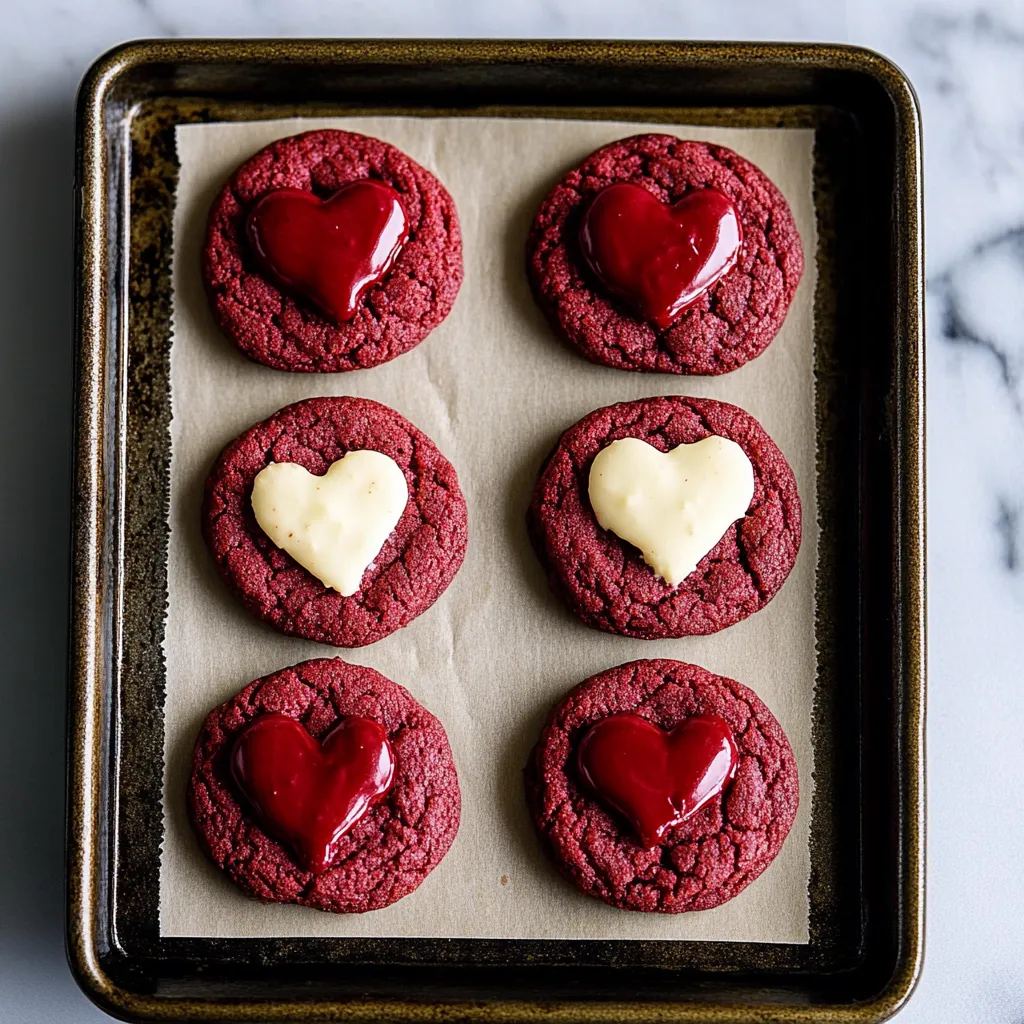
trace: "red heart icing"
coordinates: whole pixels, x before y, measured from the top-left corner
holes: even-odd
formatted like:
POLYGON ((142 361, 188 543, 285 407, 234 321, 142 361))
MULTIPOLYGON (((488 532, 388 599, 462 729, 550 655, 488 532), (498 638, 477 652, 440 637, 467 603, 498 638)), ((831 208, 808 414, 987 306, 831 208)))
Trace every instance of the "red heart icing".
POLYGON ((690 717, 669 733, 635 714, 625 713, 610 716, 592 725, 579 746, 578 761, 582 777, 597 795, 628 818, 646 847, 657 846, 671 827, 682 823, 722 791, 735 774, 739 756, 731 728, 718 716, 690 717))
POLYGON ((337 323, 352 319, 365 293, 387 274, 409 236, 407 219, 397 191, 383 182, 367 179, 346 184, 325 202, 306 190, 288 188, 266 193, 249 212, 246 225, 249 241, 265 270, 283 287, 306 297, 337 323))
POLYGON ((384 728, 376 721, 356 716, 346 717, 318 743, 299 722, 285 714, 270 713, 257 718, 240 733, 233 747, 230 764, 233 779, 269 833, 289 845, 307 871, 322 873, 330 864, 338 842, 392 786, 396 760, 384 728))
POLYGON ((631 305, 644 318, 663 330, 735 265, 743 236, 738 211, 730 198, 712 187, 693 190, 669 207, 643 187, 629 183, 615 183, 598 192, 585 211, 580 230, 580 242, 585 260, 607 289, 631 305))

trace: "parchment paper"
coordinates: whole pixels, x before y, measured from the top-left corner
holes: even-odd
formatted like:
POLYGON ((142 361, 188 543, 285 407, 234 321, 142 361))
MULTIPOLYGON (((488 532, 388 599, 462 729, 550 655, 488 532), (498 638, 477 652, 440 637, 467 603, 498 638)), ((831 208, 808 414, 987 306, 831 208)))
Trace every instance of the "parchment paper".
POLYGON ((808 941, 809 821, 813 788, 810 725, 815 672, 814 581, 817 548, 812 350, 816 238, 812 193, 812 132, 533 119, 352 117, 181 126, 176 130, 180 172, 174 223, 172 389, 173 404, 168 616, 166 626, 165 836, 161 865, 161 934, 169 936, 401 936, 808 941), (657 656, 691 661, 750 685, 778 716, 797 754, 802 792, 800 812, 780 855, 760 879, 733 901, 712 911, 675 915, 624 913, 582 895, 560 878, 541 853, 524 805, 521 771, 547 711, 574 684, 597 671, 637 658, 657 656), (383 911, 336 916, 295 906, 264 906, 246 898, 201 854, 188 825, 183 796, 194 739, 207 712, 255 678, 312 657, 336 655, 373 667, 405 686, 444 723, 452 744, 463 790, 462 828, 447 858, 416 892, 383 911), (679 393, 726 399, 752 412, 778 443, 795 471, 805 512, 803 544, 795 569, 776 600, 755 616, 711 637, 649 642, 604 635, 583 626, 551 596, 527 540, 523 517, 540 462, 564 429, 595 408, 620 400, 679 393), (807 255, 807 270, 783 329, 764 355, 719 379, 644 375, 590 365, 555 338, 531 299, 524 271, 524 240, 534 212, 551 184, 599 145, 650 129, 725 144, 754 161, 777 183, 793 208, 807 255), (369 647, 347 652, 280 635, 248 615, 217 579, 198 530, 202 483, 214 459, 228 440, 287 404, 313 395, 368 396, 395 408, 429 435, 456 467, 468 503, 471 535, 465 565, 445 595, 409 627, 369 647), (340 127, 377 136, 398 146, 441 178, 456 200, 465 244, 465 280, 452 315, 418 348, 381 367, 339 375, 288 374, 248 362, 221 336, 210 315, 199 276, 199 254, 208 205, 234 168, 273 139, 316 127, 340 127))

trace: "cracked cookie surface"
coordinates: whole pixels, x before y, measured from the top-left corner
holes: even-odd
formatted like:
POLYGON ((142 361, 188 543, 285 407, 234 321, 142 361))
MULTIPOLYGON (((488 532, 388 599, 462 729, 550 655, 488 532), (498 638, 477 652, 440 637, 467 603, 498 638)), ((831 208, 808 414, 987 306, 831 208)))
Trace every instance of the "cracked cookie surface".
POLYGON ((624 139, 599 149, 563 178, 545 198, 535 218, 527 244, 527 264, 534 295, 554 329, 590 361, 627 370, 713 375, 731 371, 764 351, 780 329, 803 272, 804 262, 800 239, 789 206, 779 190, 757 167, 728 148, 659 134, 645 134, 624 139), (714 187, 733 200, 741 216, 743 239, 737 265, 664 330, 645 321, 605 290, 586 266, 576 237, 585 203, 604 188, 619 181, 643 186, 668 205, 697 188, 714 187))
POLYGON ((375 366, 410 350, 449 314, 462 281, 462 242, 454 200, 437 178, 395 147, 359 133, 328 129, 308 132, 282 139, 264 148, 236 170, 211 206, 202 256, 202 274, 213 313, 222 331, 247 357, 276 369, 311 372, 338 372, 375 366), (327 199, 346 183, 369 178, 385 182, 399 193, 411 234, 385 278, 365 294, 352 321, 336 324, 325 318, 312 305, 283 291, 261 272, 245 238, 245 219, 250 207, 266 193, 281 188, 297 188, 327 199))
POLYGON ((449 743, 443 725, 400 686, 370 668, 349 664, 337 658, 311 660, 255 681, 209 714, 198 736, 187 793, 189 817, 203 850, 242 890, 264 902, 294 903, 336 913, 356 913, 383 908, 414 891, 446 854, 459 828, 460 789, 449 743), (254 718, 275 711, 300 721, 313 737, 322 738, 341 716, 356 715, 372 719, 384 726, 396 757, 396 773, 390 790, 341 838, 329 869, 317 875, 303 870, 286 847, 267 835, 253 820, 238 795, 230 774, 229 759, 235 737, 254 718))
POLYGON ((202 513, 202 532, 220 575, 251 613, 284 632, 344 648, 370 644, 405 626, 429 608, 451 582, 462 563, 467 543, 467 511, 454 468, 423 433, 392 409, 371 400, 349 397, 312 398, 286 407, 231 442, 217 460, 207 478, 202 513), (350 450, 376 449, 395 461, 406 477, 409 498, 399 522, 363 576, 360 590, 348 598, 329 588, 277 546, 258 526, 250 503, 255 476, 271 462, 292 462, 319 476, 350 450))
POLYGON ((795 563, 801 539, 801 508, 794 475, 781 451, 752 416, 736 406, 708 399, 665 397, 622 403, 594 411, 567 430, 541 470, 528 513, 527 524, 533 546, 547 572, 551 588, 586 625, 628 637, 654 639, 714 633, 758 611, 778 592, 795 563), (730 526, 721 539, 682 583, 672 588, 647 565, 637 549, 599 526, 588 498, 589 471, 595 455, 613 441, 625 437, 638 437, 661 451, 701 440, 714 433, 740 444, 754 468, 755 492, 746 516, 730 526))
POLYGON ((693 665, 667 659, 640 660, 602 672, 579 684, 552 710, 525 770, 526 800, 545 850, 565 877, 585 893, 621 909, 670 913, 709 909, 730 900, 758 877, 778 854, 797 814, 799 791, 796 761, 782 728, 763 702, 744 685, 693 665), (635 836, 626 820, 601 802, 580 781, 576 761, 578 743, 594 722, 622 711, 634 713, 668 731, 695 715, 720 715, 733 730, 739 753, 736 775, 726 789, 685 822, 672 828, 659 846, 647 850, 635 836))

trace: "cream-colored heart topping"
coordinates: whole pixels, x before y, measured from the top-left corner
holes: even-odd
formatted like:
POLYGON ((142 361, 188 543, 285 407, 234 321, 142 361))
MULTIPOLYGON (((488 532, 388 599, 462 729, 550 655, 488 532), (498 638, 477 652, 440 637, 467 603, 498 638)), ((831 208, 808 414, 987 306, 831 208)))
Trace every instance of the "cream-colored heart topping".
POLYGON ((600 525, 639 549, 646 563, 672 587, 682 582, 717 544, 731 524, 745 515, 754 494, 754 471, 748 456, 736 442, 713 434, 693 444, 682 444, 665 453, 637 438, 618 439, 599 452, 592 465, 589 478, 589 498, 600 525))
POLYGON ((251 501, 256 520, 271 540, 327 586, 348 597, 359 591, 363 576, 398 523, 408 501, 408 488, 404 474, 392 458, 371 449, 348 452, 343 458, 333 463, 324 476, 315 476, 297 464, 284 462, 267 465, 255 478, 251 501))

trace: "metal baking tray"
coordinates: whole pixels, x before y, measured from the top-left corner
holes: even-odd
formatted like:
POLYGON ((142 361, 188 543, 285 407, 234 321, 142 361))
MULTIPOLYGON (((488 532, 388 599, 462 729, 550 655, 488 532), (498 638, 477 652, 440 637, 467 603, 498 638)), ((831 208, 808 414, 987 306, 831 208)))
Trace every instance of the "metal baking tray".
POLYGON ((132 1019, 559 1022, 784 1021, 881 1021, 909 996, 921 968, 923 938, 924 744, 924 478, 920 113, 911 86, 894 65, 867 50, 827 45, 660 42, 324 41, 148 41, 124 45, 96 61, 81 87, 77 118, 77 406, 68 779, 68 952, 84 991, 116 1016, 132 1019), (158 926, 163 670, 161 652, 168 530, 170 244, 176 172, 174 125, 187 122, 369 112, 432 115, 551 116, 742 126, 801 126, 815 129, 815 185, 819 235, 815 346, 821 546, 817 575, 818 690, 813 713, 815 756, 809 944, 533 940, 160 938, 158 926))

